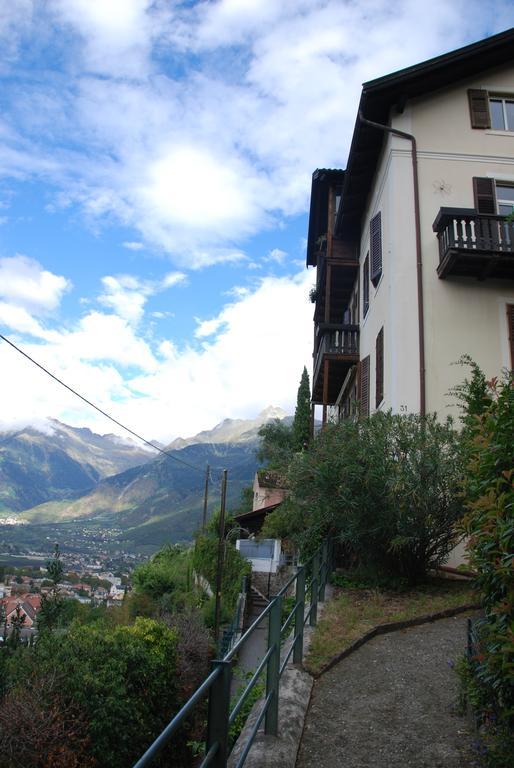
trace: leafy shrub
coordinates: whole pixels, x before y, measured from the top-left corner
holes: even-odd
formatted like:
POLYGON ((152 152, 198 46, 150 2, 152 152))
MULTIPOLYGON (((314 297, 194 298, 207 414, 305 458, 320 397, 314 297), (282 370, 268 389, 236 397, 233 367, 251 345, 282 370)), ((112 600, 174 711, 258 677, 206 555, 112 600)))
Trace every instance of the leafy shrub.
POLYGON ((288 482, 291 491, 289 500, 266 518, 264 535, 293 538, 305 556, 313 551, 327 535, 334 535, 348 550, 355 566, 360 565, 370 571, 402 577, 411 582, 422 580, 429 569, 441 563, 455 545, 457 538, 455 523, 464 513, 458 485, 462 473, 460 441, 450 421, 440 424, 434 416, 404 416, 378 412, 368 419, 360 421, 346 421, 322 430, 308 451, 295 455, 289 469, 288 482))
MULTIPOLYGON (((229 618, 234 610, 241 587, 242 578, 251 572, 250 563, 244 558, 230 541, 224 541, 222 581, 222 606, 224 613, 224 617, 229 618)), ((196 540, 192 561, 195 572, 204 577, 215 591, 218 554, 218 538, 211 533, 206 535, 199 535, 196 540)), ((211 600, 206 606, 205 616, 206 622, 211 627, 213 623, 213 603, 211 600)))
MULTIPOLYGON (((87 726, 88 755, 99 768, 123 768, 134 763, 165 726, 179 707, 176 677, 176 656, 177 634, 162 623, 149 619, 138 618, 133 626, 72 625, 66 633, 43 633, 33 649, 24 649, 22 658, 13 658, 11 672, 12 685, 7 698, 8 702, 27 700, 38 712, 33 692, 39 690, 41 681, 52 680, 58 693, 57 721, 64 737, 69 730, 68 713, 76 709, 87 726)), ((44 715, 52 724, 52 699, 43 704, 44 715)))
POLYGON ((507 749, 504 735, 513 731, 514 723, 514 378, 512 373, 502 379, 486 382, 478 366, 469 361, 473 377, 460 388, 461 399, 465 406, 465 429, 468 464, 463 485, 467 510, 462 522, 462 530, 468 538, 468 551, 471 565, 477 573, 476 582, 481 594, 485 617, 478 626, 479 646, 472 668, 475 684, 480 688, 487 703, 485 714, 492 713, 495 719, 495 743, 489 751, 492 759, 507 749))
POLYGON ((158 613, 159 610, 168 611, 194 607, 197 601, 197 597, 194 587, 192 576, 191 551, 185 549, 179 545, 165 545, 149 560, 138 566, 134 572, 133 579, 135 594, 135 601, 140 607, 140 611, 146 614, 158 613), (150 602, 145 605, 145 598, 149 598, 150 602))
POLYGON ((72 701, 66 701, 61 694, 59 679, 55 674, 44 675, 38 674, 29 678, 28 685, 11 689, 3 700, 0 709, 0 768, 14 768, 22 765, 26 768, 93 768, 98 764, 90 753, 90 738, 88 732, 88 723, 83 711, 72 701))

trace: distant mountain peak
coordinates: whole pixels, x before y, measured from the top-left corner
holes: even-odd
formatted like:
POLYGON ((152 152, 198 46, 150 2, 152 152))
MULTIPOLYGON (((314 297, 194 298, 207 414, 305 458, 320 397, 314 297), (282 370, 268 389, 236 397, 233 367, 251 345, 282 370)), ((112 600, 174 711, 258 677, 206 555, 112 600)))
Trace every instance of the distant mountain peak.
POLYGON ((180 450, 190 445, 202 443, 214 444, 225 443, 247 443, 258 439, 258 430, 266 422, 277 418, 281 420, 288 417, 288 413, 279 407, 270 405, 263 410, 253 419, 236 419, 226 418, 220 422, 212 429, 202 431, 196 435, 186 438, 178 437, 169 445, 167 449, 180 450))
POLYGON ((277 418, 280 419, 286 418, 289 414, 281 408, 277 406, 270 405, 264 409, 259 413, 257 419, 268 420, 277 418))

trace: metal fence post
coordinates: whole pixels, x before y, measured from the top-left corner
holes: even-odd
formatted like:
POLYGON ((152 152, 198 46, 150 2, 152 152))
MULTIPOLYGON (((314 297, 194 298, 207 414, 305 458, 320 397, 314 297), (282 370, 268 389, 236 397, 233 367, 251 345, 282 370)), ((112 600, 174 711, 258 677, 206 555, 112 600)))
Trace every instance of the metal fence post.
POLYGON ((212 685, 209 696, 206 753, 217 743, 218 747, 211 764, 215 768, 226 768, 228 753, 229 712, 230 708, 230 690, 232 671, 231 661, 213 660, 212 664, 213 668, 220 667, 221 672, 212 685))
POLYGON ((274 646, 274 651, 271 655, 267 663, 266 688, 266 696, 273 693, 265 718, 265 735, 278 736, 279 683, 281 632, 281 626, 282 604, 283 596, 279 595, 273 599, 273 604, 271 608, 269 616, 268 637, 268 649, 274 646))
POLYGON ((319 584, 319 570, 320 566, 319 549, 313 558, 312 563, 311 597, 310 616, 310 626, 316 626, 317 622, 317 608, 319 584))
POLYGON ((322 563, 320 584, 319 595, 319 600, 324 603, 325 599, 325 590, 328 574, 328 541, 324 540, 322 547, 322 563))
POLYGON ((296 588, 296 607, 294 625, 294 638, 293 663, 297 664, 301 664, 303 660, 303 643, 305 599, 305 567, 301 566, 297 571, 296 588))

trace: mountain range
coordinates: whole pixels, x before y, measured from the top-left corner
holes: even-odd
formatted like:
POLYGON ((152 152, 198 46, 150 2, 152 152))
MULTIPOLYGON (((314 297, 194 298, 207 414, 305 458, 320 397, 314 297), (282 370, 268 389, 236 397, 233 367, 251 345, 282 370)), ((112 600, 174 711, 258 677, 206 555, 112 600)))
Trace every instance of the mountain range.
POLYGON ((219 505, 221 472, 225 468, 229 470, 227 495, 229 507, 237 504, 243 487, 251 483, 257 466, 256 452, 259 426, 274 418, 290 418, 280 409, 269 407, 252 420, 226 419, 212 429, 186 439, 178 438, 165 448, 170 455, 154 455, 129 441, 123 441, 112 435, 99 436, 86 429, 78 429, 52 420, 46 432, 30 427, 15 433, 0 434, 0 515, 12 515, 33 525, 74 521, 95 523, 106 528, 115 527, 122 530, 124 538, 138 544, 158 544, 165 539, 181 540, 189 538, 199 522, 202 512, 206 464, 210 466, 209 510, 219 505))

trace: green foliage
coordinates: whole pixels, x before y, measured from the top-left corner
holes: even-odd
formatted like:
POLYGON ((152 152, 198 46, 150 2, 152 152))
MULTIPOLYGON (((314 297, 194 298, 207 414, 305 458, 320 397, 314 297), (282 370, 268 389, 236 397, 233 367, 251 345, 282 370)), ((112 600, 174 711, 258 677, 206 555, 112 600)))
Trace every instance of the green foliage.
POLYGON ((405 578, 384 574, 379 574, 374 571, 367 571, 363 569, 354 569, 351 571, 334 571, 330 576, 330 583, 334 586, 345 589, 361 589, 374 590, 378 589, 396 592, 405 592, 408 588, 408 582, 405 578))
MULTIPOLYGON (((241 587, 241 583, 244 576, 249 574, 251 570, 250 564, 239 552, 231 541, 225 540, 223 546, 222 597, 223 618, 229 618, 234 610, 241 587)), ((218 556, 218 538, 212 533, 197 536, 192 560, 194 570, 208 581, 213 591, 215 591, 218 556)), ((206 608, 205 617, 206 622, 210 627, 213 623, 213 610, 214 606, 209 603, 206 608)))
POLYGON ((168 545, 163 547, 150 559, 137 567, 133 575, 133 583, 136 596, 147 597, 150 601, 148 605, 150 613, 159 608, 168 611, 195 605, 197 598, 192 579, 192 572, 191 551, 185 549, 179 545, 168 545))
POLYGON ((43 594, 37 621, 39 631, 51 631, 62 623, 64 601, 60 594, 58 585, 63 575, 64 570, 61 558, 58 544, 55 545, 53 558, 47 562, 47 573, 48 579, 51 583, 51 587, 48 593, 43 594))
POLYGON ((277 419, 273 419, 260 427, 258 433, 262 440, 260 447, 257 452, 257 457, 260 462, 266 464, 267 468, 280 472, 286 471, 294 451, 293 428, 287 424, 283 420, 277 419))
POLYGON ((500 381, 494 379, 488 383, 473 363, 474 378, 463 385, 465 412, 465 430, 468 464, 463 486, 467 510, 460 527, 468 538, 468 551, 471 565, 477 573, 476 583, 481 593, 485 616, 479 627, 479 639, 480 652, 475 660, 474 673, 477 682, 485 690, 493 708, 498 725, 507 731, 514 727, 514 428, 514 378, 511 372, 500 381))
POLYGON ((305 556, 313 551, 327 535, 334 535, 349 552, 352 563, 378 572, 405 578, 412 583, 424 579, 428 569, 442 562, 456 542, 455 522, 463 515, 462 503, 458 491, 458 482, 461 475, 460 441, 450 422, 439 424, 434 416, 403 416, 379 412, 368 419, 344 422, 324 429, 314 441, 309 451, 294 455, 288 474, 290 498, 266 519, 263 535, 293 538, 305 556))
POLYGON ((459 707, 462 714, 466 714, 469 706, 475 717, 478 739, 476 744, 477 750, 481 756, 481 764, 490 768, 511 768, 514 751, 514 733, 507 718, 500 712, 498 717, 497 704, 493 690, 488 686, 484 685, 477 673, 477 666, 476 659, 469 660, 465 657, 461 657, 457 662, 455 669, 459 679, 459 707))
POLYGON ((311 436, 311 403, 309 377, 306 367, 304 367, 297 395, 297 403, 292 428, 292 434, 293 450, 297 452, 302 450, 308 446, 311 436))
MULTIPOLYGON (((263 681, 259 679, 254 686, 248 695, 244 703, 230 727, 229 732, 229 749, 232 749, 238 738, 255 703, 264 695, 265 689, 265 685, 263 681)), ((237 689, 235 694, 231 702, 230 709, 232 710, 239 699, 243 694, 248 683, 252 676, 253 672, 248 672, 243 676, 243 680, 241 684, 237 689)))
POLYGON ((113 627, 73 624, 66 634, 42 634, 33 652, 25 652, 23 667, 18 667, 15 687, 29 689, 39 677, 57 678, 63 703, 72 702, 85 714, 91 740, 90 752, 100 768, 125 768, 136 760, 171 718, 178 707, 176 691, 175 663, 177 638, 175 632, 155 620, 138 618, 134 625, 113 627))

